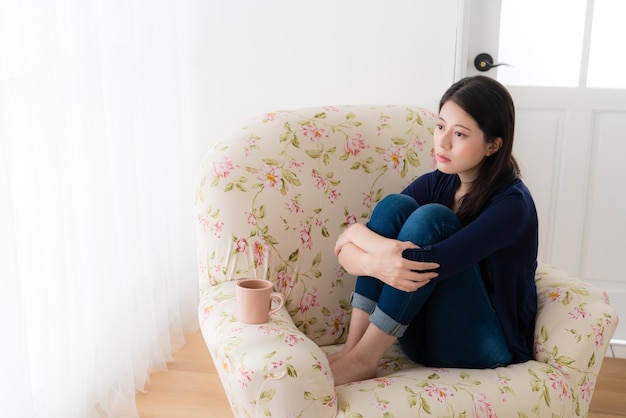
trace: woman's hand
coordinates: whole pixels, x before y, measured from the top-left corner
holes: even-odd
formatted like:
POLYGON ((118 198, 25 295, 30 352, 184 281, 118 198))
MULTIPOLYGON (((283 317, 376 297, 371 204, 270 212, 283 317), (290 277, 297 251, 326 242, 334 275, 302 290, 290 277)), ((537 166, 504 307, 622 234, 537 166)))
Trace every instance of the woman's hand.
POLYGON ((401 256, 405 249, 414 249, 420 247, 410 242, 404 242, 384 237, 375 233, 362 224, 354 224, 346 229, 338 238, 335 247, 335 252, 338 256, 339 261, 346 271, 354 275, 365 275, 374 277, 393 287, 403 291, 410 292, 414 291, 428 283, 432 279, 437 277, 437 273, 430 271, 439 267, 438 263, 412 261, 401 256))
POLYGON ((429 271, 437 268, 440 264, 429 262, 423 262, 408 260, 402 256, 403 250, 420 248, 411 242, 404 242, 390 239, 388 244, 376 252, 368 253, 365 267, 366 275, 377 278, 387 284, 399 290, 407 292, 413 292, 425 285, 438 275, 436 272, 429 271))

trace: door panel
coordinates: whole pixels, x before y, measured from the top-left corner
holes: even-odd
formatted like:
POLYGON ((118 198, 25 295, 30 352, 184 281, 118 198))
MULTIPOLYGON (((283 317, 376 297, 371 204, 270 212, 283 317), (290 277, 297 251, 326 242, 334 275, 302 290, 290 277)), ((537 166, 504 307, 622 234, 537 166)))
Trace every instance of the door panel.
POLYGON ((539 259, 546 260, 551 259, 551 242, 552 234, 554 198, 558 187, 554 180, 559 170, 559 165, 553 163, 561 160, 560 154, 563 137, 563 128, 567 114, 564 109, 555 109, 548 111, 541 109, 526 108, 517 110, 516 117, 518 121, 518 127, 516 131, 516 137, 525 139, 515 143, 514 154, 520 165, 524 181, 531 191, 536 203, 539 218, 545 220, 539 224, 539 259), (543 167, 540 171, 535 167, 543 167))
POLYGON ((623 183, 625 171, 623 167, 626 153, 626 144, 622 133, 626 131, 626 112, 604 111, 594 112, 593 123, 593 148, 591 157, 589 187, 589 196, 584 227, 585 238, 581 260, 581 271, 584 276, 600 279, 610 278, 617 272, 621 271, 624 257, 624 236, 618 232, 626 231, 626 218, 623 211, 626 206, 626 195, 623 183))

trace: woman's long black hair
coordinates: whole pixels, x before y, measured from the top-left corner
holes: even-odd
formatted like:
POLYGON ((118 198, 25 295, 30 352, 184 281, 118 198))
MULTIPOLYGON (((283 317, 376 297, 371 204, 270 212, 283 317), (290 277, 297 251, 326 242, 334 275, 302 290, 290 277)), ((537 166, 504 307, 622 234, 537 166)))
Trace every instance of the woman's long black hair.
POLYGON ((466 195, 462 199, 457 215, 465 226, 477 217, 493 194, 501 187, 521 177, 520 169, 512 154, 515 123, 515 109, 511 95, 503 85, 495 80, 485 76, 474 76, 464 78, 454 84, 445 92, 440 101, 439 111, 448 100, 454 102, 473 118, 484 133, 486 143, 491 143, 498 137, 502 139, 502 145, 497 152, 485 158, 479 169, 477 176, 466 195))

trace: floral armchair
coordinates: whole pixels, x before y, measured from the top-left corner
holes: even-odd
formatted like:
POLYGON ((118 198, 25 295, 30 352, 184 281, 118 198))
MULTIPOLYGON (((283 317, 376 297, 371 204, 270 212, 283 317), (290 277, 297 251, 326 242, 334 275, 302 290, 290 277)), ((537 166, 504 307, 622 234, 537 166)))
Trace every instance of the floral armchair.
POLYGON ((272 112, 254 120, 217 143, 204 159, 196 190, 195 207, 201 299, 199 309, 202 332, 236 417, 405 417, 409 416, 486 417, 586 416, 604 354, 617 325, 617 317, 604 292, 549 265, 541 264, 536 275, 539 309, 536 321, 535 361, 489 370, 435 369, 408 362, 396 345, 381 360, 378 378, 335 387, 325 353, 337 350, 345 339, 351 308, 349 302, 355 279, 340 268, 333 253, 334 240, 346 226, 354 222, 366 222, 377 202, 386 194, 400 191, 406 184, 434 167, 432 136, 436 117, 431 111, 417 107, 383 106, 341 106, 272 112), (264 325, 248 325, 238 322, 234 281, 245 276, 271 280, 277 290, 285 293, 287 304, 264 325))

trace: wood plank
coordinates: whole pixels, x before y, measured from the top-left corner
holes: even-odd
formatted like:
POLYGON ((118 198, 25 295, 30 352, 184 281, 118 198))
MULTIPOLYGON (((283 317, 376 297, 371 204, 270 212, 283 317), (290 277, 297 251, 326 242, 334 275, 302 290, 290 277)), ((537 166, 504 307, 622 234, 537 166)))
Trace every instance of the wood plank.
POLYGON ((168 364, 168 370, 155 372, 151 376, 145 393, 137 393, 135 400, 140 418, 180 418, 233 417, 232 413, 216 371, 201 334, 186 334, 187 344, 174 355, 174 362, 168 364))

